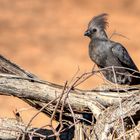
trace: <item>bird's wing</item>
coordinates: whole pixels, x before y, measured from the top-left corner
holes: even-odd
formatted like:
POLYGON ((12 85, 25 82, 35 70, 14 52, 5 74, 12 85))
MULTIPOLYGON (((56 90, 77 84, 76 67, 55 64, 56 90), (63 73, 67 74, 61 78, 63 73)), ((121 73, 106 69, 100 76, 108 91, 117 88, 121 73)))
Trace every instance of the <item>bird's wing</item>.
POLYGON ((132 59, 127 51, 121 44, 117 43, 116 42, 114 46, 113 44, 112 50, 113 54, 120 62, 123 67, 125 67, 138 71, 138 69, 134 63, 132 59))

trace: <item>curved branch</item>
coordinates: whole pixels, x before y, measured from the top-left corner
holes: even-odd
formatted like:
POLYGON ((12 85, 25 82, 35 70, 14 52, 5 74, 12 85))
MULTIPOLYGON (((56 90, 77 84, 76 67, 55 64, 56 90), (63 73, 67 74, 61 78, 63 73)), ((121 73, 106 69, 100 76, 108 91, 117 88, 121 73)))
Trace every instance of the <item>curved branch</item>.
MULTIPOLYGON (((28 78, 24 78, 13 75, 5 74, 0 74, 0 94, 3 95, 11 95, 15 96, 19 98, 29 99, 46 103, 58 97, 62 94, 63 87, 58 85, 47 82, 43 82, 41 81, 28 78)), ((130 91, 129 94, 127 93, 110 92, 92 91, 81 90, 75 89, 76 90, 71 90, 68 96, 69 97, 69 101, 72 107, 78 112, 85 111, 83 110, 91 109, 92 113, 96 115, 94 116, 99 116, 103 108, 102 106, 108 106, 116 104, 120 101, 120 98, 118 97, 122 97, 122 99, 130 96, 133 94, 138 94, 140 90, 130 91), (120 94, 119 96, 117 95, 120 94), (95 107, 96 105, 96 109, 95 107)), ((67 105, 67 100, 66 103, 67 105)))

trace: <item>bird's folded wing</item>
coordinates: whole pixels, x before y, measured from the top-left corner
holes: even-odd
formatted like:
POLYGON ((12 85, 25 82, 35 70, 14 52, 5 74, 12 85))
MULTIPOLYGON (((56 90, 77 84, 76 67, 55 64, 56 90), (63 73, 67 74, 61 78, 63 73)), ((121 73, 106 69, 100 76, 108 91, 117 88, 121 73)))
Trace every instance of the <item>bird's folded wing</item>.
POLYGON ((115 57, 119 60, 123 68, 124 67, 128 68, 138 71, 138 69, 134 63, 132 59, 127 51, 121 44, 117 43, 114 43, 116 44, 112 46, 112 52, 115 57))

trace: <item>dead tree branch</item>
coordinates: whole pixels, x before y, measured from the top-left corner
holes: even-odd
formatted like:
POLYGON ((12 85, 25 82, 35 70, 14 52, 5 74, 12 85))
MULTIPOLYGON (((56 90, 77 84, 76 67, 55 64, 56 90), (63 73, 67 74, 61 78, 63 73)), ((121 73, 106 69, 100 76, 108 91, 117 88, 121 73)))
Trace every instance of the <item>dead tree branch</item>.
MULTIPOLYGON (((19 98, 29 99, 46 103, 51 102, 49 101, 53 100, 61 95, 63 88, 63 87, 58 85, 47 82, 42 82, 30 79, 19 77, 14 75, 4 74, 0 74, 0 94, 3 95, 11 95, 15 96, 19 98)), ((80 112, 85 110, 90 109, 95 116, 97 116, 96 118, 98 117, 104 108, 101 106, 108 106, 116 104, 119 102, 118 93, 122 100, 134 94, 140 95, 139 92, 139 90, 129 91, 127 93, 123 93, 98 91, 87 91, 75 89, 76 90, 71 90, 69 96, 69 101, 71 105, 75 110, 80 112)))
MULTIPOLYGON (((0 118, 0 139, 3 140, 17 140, 18 137, 19 140, 23 138, 24 135, 24 139, 29 140, 31 136, 32 138, 32 140, 40 140, 40 138, 43 139, 51 140, 55 140, 55 137, 50 135, 53 135, 53 131, 48 129, 43 129, 41 128, 36 131, 35 132, 36 128, 30 127, 28 127, 27 131, 26 128, 25 130, 26 126, 26 125, 14 119, 4 118, 0 118)), ((73 133, 74 129, 72 126, 68 131, 63 132, 60 137, 64 139, 71 140, 73 137, 74 136, 70 134, 73 133)))
MULTIPOLYGON (((114 137, 124 136, 123 131, 128 125, 129 121, 137 127, 138 122, 140 119, 139 114, 140 116, 140 86, 135 87, 135 86, 131 87, 121 86, 110 86, 102 87, 92 90, 80 90, 75 87, 84 81, 98 71, 86 73, 76 78, 71 85, 65 84, 65 86, 62 86, 38 79, 37 77, 30 73, 22 69, 8 60, 1 56, 0 57, 0 95, 14 96, 19 98, 25 101, 34 107, 39 106, 40 111, 38 112, 44 111, 53 118, 60 122, 60 126, 57 130, 53 129, 51 123, 46 125, 52 129, 50 138, 55 137, 59 140, 60 138, 60 133, 64 133, 67 128, 63 128, 63 116, 67 117, 66 121, 74 123, 69 128, 76 126, 79 121, 77 115, 83 113, 93 113, 96 120, 94 125, 95 126, 91 125, 90 135, 90 139, 105 140, 111 136, 111 140, 114 137), (122 124, 120 120, 121 118, 124 122, 122 130, 122 124), (73 119, 69 120, 70 114, 73 119), (59 114, 58 118, 54 115, 59 114), (121 102, 121 108, 119 107, 121 102), (138 115, 138 119, 134 119, 137 117, 138 115), (127 126, 124 126, 125 122, 127 126)), ((31 136, 29 131, 30 127, 30 121, 29 124, 22 129, 18 126, 18 133, 19 137, 24 137, 28 136, 32 137, 38 132, 34 130, 31 136)), ((88 138, 85 129, 81 128, 87 140, 88 138)), ((47 137, 41 134, 43 133, 39 133, 42 140, 47 137)), ((0 125, 2 131, 5 131, 5 127, 2 125, 0 125)), ((16 129, 11 130, 14 126, 10 130, 11 132, 16 129)), ((38 131, 42 129, 37 128, 38 131)), ((1 121, 2 124, 5 121, 1 121)), ((4 136, 4 133, 0 134, 4 136)))

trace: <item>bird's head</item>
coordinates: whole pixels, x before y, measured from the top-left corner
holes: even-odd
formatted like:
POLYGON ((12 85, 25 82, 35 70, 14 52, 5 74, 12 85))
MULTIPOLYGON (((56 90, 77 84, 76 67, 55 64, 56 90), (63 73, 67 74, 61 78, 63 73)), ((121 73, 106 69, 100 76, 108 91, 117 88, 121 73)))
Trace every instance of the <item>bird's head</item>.
POLYGON ((85 31, 84 35, 87 36, 92 39, 93 38, 105 38, 106 37, 107 39, 107 36, 105 32, 106 28, 108 24, 107 19, 108 14, 104 13, 102 14, 101 14, 92 18, 88 25, 88 29, 85 31))

